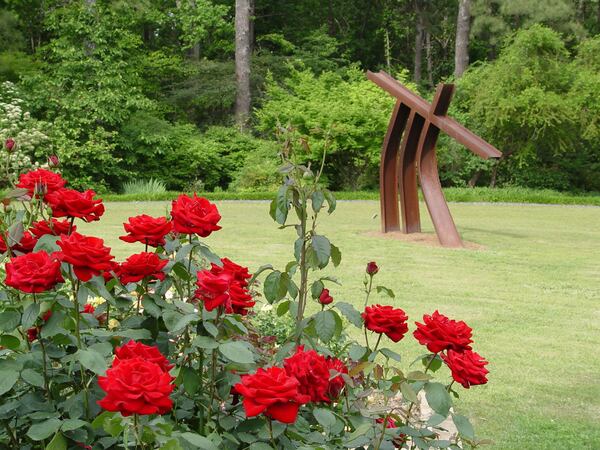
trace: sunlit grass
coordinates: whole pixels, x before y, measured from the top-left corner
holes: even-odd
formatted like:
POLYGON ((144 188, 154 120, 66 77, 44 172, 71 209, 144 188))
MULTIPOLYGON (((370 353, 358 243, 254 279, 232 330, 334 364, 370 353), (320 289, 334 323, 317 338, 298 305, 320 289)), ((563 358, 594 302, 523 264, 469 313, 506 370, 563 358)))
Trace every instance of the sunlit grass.
MULTIPOLYGON (((600 208, 588 207, 450 204, 462 238, 485 247, 480 250, 450 250, 373 237, 366 233, 379 228, 378 201, 339 202, 337 213, 324 219, 320 230, 342 249, 343 257, 341 267, 326 271, 344 281, 343 287, 331 286, 331 292, 336 299, 353 302, 359 309, 363 303, 362 284, 364 266, 371 259, 382 267, 376 281, 396 291, 394 304, 406 310, 413 321, 435 309, 465 321, 474 328, 475 350, 489 359, 490 381, 488 385, 466 391, 457 406, 460 410, 473 418, 478 434, 495 442, 494 449, 591 449, 600 448, 600 322, 600 208)), ((222 215, 223 230, 206 239, 215 252, 255 269, 266 262, 281 267, 292 258, 294 230, 279 230, 269 217, 267 202, 217 202, 222 215)), ((141 213, 164 214, 168 207, 168 202, 137 203, 107 203, 107 213, 100 223, 80 226, 80 231, 104 237, 120 261, 142 247, 117 240, 123 232, 121 223, 129 216, 141 213)), ((395 346, 405 357, 406 366, 420 351, 411 338, 395 346)), ((432 228, 422 204, 423 229, 430 232, 432 228)), ((390 302, 382 298, 375 301, 390 302)))

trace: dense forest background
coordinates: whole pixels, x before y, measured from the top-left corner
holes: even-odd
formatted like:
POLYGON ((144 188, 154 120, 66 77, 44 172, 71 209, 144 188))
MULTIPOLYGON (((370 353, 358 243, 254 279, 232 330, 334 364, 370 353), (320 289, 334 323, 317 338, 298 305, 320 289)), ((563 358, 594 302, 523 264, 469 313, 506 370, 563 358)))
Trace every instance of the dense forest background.
POLYGON ((365 70, 386 70, 428 98, 439 81, 457 82, 457 92, 449 113, 504 152, 501 161, 483 162, 446 138, 440 142, 439 157, 444 186, 493 186, 512 185, 563 190, 600 191, 600 0, 47 0, 0 0, 0 139, 15 138, 20 154, 19 161, 43 162, 50 154, 58 154, 63 171, 74 187, 92 186, 101 191, 120 191, 126 181, 156 178, 174 190, 266 190, 277 184, 277 133, 289 125, 310 137, 304 156, 307 162, 317 159, 329 141, 326 179, 333 190, 374 189, 378 184, 379 152, 394 100, 366 79, 365 70))

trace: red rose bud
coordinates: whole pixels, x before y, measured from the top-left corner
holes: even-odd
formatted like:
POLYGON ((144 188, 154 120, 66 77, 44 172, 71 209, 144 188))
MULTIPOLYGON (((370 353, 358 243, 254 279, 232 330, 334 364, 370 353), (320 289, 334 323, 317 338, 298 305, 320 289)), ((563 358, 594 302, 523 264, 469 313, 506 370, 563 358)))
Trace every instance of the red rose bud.
POLYGON ((11 138, 7 138, 5 142, 5 146, 8 152, 11 152, 13 149, 15 145, 15 141, 11 138))
POLYGON ((366 273, 371 276, 372 276, 378 273, 379 269, 379 268, 376 263, 377 262, 372 261, 368 263, 366 269, 366 273))
POLYGON ((333 298, 330 294, 328 289, 323 289, 319 297, 319 302, 323 305, 327 305, 333 302, 333 298))
POLYGON ((85 305, 83 309, 83 312, 87 314, 93 315, 95 311, 95 307, 89 303, 85 305))
POLYGON ((31 342, 35 341, 38 337, 39 331, 38 327, 32 327, 28 329, 27 330, 27 338, 29 342, 31 342))
POLYGON ((54 155, 52 155, 48 157, 48 163, 49 167, 58 167, 60 162, 58 156, 54 155))

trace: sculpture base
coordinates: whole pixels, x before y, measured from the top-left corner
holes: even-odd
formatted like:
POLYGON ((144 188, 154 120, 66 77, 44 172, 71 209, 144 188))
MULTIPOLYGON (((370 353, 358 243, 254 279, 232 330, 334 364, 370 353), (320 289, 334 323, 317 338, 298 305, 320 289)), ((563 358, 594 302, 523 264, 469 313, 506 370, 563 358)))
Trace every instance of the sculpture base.
MULTIPOLYGON (((385 233, 378 231, 370 231, 363 234, 367 236, 376 238, 396 240, 411 243, 432 247, 446 248, 441 245, 436 234, 432 233, 411 233, 407 234, 400 231, 394 231, 385 233)), ((465 241, 463 239, 463 247, 459 248, 448 248, 449 250, 485 250, 485 246, 476 243, 465 241)))

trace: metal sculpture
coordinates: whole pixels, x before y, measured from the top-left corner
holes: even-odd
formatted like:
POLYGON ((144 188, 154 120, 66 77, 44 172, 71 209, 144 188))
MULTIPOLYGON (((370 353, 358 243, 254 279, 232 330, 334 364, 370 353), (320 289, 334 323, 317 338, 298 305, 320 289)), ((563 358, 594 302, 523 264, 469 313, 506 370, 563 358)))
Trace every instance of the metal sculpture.
POLYGON ((419 177, 422 192, 437 235, 441 245, 445 247, 462 247, 462 241, 458 233, 442 191, 439 178, 435 148, 440 131, 444 132, 474 153, 485 159, 498 158, 502 155, 500 151, 446 115, 454 92, 454 84, 441 84, 437 86, 434 98, 431 104, 411 91, 385 72, 375 73, 368 71, 368 78, 397 99, 383 144, 380 169, 380 192, 382 231, 386 233, 392 231, 401 231, 405 233, 416 233, 421 231, 417 185, 417 172, 419 177), (401 208, 397 207, 399 196, 401 208), (400 216, 403 224, 400 229, 400 216))

